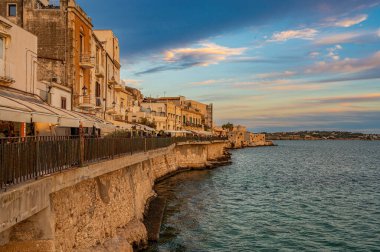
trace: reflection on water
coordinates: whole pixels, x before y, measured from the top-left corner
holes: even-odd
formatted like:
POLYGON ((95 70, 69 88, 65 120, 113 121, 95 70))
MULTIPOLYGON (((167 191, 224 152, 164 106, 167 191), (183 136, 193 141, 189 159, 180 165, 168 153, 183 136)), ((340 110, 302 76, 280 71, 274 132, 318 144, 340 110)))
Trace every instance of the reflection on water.
POLYGON ((167 197, 167 206, 160 234, 160 241, 151 247, 148 251, 213 251, 308 250, 338 250, 342 251, 363 250, 380 250, 380 142, 350 141, 316 141, 312 142, 294 141, 281 141, 278 147, 257 149, 248 149, 233 151, 233 164, 210 171, 196 171, 181 173, 158 184, 155 188, 159 194, 167 197))

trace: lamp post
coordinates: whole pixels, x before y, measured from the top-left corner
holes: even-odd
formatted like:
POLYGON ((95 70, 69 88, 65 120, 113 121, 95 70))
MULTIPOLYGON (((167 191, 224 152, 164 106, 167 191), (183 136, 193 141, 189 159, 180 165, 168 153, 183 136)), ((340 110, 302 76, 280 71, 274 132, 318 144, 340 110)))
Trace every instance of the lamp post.
POLYGON ((83 84, 82 91, 82 95, 85 96, 87 95, 87 90, 88 88, 84 85, 83 84))

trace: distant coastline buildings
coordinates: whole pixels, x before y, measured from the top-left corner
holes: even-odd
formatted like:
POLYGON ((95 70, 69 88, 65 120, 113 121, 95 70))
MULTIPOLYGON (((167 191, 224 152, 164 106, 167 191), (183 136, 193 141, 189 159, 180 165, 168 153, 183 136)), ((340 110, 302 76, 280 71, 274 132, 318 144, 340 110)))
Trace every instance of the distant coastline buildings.
POLYGON ((112 30, 95 30, 91 19, 74 0, 5 0, 0 2, 0 131, 1 137, 50 136, 60 136, 77 135, 81 126, 88 135, 102 135, 118 130, 127 130, 145 132, 160 132, 173 135, 193 134, 204 135, 213 135, 213 105, 187 99, 183 96, 153 98, 144 96, 139 90, 125 85, 120 77, 120 49, 118 39, 112 30))

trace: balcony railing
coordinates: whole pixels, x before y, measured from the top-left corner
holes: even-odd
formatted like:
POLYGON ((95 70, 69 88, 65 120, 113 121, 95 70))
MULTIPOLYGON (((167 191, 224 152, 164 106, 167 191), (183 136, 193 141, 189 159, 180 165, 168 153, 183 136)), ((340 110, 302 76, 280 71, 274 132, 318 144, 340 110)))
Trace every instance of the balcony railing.
POLYGON ((116 91, 120 91, 124 89, 124 87, 120 84, 116 84, 115 83, 114 88, 116 91))
POLYGON ((13 66, 11 63, 7 62, 2 59, 0 59, 0 85, 3 85, 8 86, 14 83, 15 81, 13 77, 13 66))
POLYGON ((96 103, 95 97, 91 96, 80 96, 79 98, 79 102, 78 106, 83 109, 93 109, 95 107, 96 103))
POLYGON ((86 68, 86 69, 90 68, 94 68, 95 66, 95 57, 92 56, 91 53, 84 53, 80 54, 80 65, 82 68, 86 68))
POLYGON ((117 115, 114 115, 114 120, 117 121, 123 121, 124 123, 125 120, 124 115, 119 114, 115 114, 117 115))

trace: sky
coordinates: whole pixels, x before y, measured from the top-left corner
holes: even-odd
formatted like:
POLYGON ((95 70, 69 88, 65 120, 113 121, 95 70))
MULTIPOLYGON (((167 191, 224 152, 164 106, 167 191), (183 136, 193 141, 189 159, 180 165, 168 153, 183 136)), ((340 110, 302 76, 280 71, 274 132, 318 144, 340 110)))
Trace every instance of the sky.
POLYGON ((93 20, 94 29, 112 29, 120 40, 122 66, 121 77, 127 85, 140 89, 145 96, 183 96, 206 103, 214 103, 215 122, 220 125, 227 122, 244 125, 256 132, 266 132, 309 130, 341 130, 380 133, 380 0, 232 0, 115 0, 107 2, 96 0, 76 0, 93 20))

